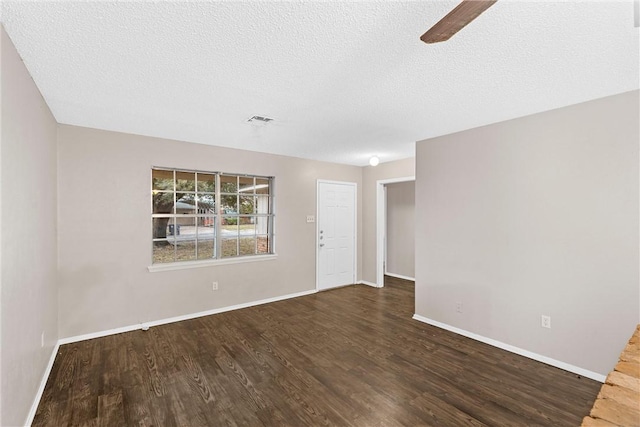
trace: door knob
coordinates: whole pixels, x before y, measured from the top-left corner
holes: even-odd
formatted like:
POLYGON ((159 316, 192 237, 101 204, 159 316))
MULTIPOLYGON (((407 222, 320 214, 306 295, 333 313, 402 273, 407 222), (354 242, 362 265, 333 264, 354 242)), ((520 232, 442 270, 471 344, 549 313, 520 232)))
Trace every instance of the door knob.
POLYGON ((322 243, 320 243, 319 246, 322 247, 325 245, 322 243))

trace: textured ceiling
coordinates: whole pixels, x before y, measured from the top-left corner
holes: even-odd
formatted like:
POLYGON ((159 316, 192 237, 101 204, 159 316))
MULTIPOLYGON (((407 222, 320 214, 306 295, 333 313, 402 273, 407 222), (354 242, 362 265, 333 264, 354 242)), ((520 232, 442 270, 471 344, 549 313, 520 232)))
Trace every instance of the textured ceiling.
POLYGON ((610 2, 594 1, 534 2, 501 0, 448 42, 428 46, 419 40, 421 34, 454 7, 458 1, 380 2, 29 2, 3 1, 1 19, 58 122, 63 123, 363 166, 374 153, 386 161, 413 156, 415 141, 639 88, 639 29, 634 27, 633 0, 610 2), (252 115, 274 117, 276 121, 260 128, 244 122, 252 115))

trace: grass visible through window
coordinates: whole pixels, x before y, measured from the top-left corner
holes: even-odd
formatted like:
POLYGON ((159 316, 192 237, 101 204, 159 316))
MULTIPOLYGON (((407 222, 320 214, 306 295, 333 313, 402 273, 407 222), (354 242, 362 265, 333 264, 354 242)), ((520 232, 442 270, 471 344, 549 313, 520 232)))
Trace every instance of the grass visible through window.
MULTIPOLYGON (((175 248, 175 254, 176 258, 174 261, 174 244, 170 243, 165 243, 154 247, 154 263, 169 263, 177 261, 183 261, 196 260, 195 241, 179 242, 175 248)), ((240 255, 251 254, 269 254, 268 236, 257 236, 257 252, 255 248, 255 237, 240 238, 240 255)), ((236 239, 222 240, 222 258, 237 257, 236 239)), ((209 259, 214 259, 211 248, 211 256, 205 256, 198 254, 198 260, 209 259)))
POLYGON ((152 186, 153 264, 261 255, 273 253, 273 197, 272 188, 273 178, 231 174, 152 168, 152 186))

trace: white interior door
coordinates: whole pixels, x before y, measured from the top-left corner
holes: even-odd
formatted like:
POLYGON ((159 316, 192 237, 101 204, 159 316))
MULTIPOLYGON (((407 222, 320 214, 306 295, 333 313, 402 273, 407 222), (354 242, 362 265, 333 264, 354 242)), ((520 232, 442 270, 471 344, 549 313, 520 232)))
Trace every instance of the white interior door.
POLYGON ((318 290, 322 290, 355 283, 355 242, 356 236, 355 232, 356 216, 355 206, 356 202, 356 183, 339 183, 318 181, 318 195, 317 242, 318 246, 317 265, 318 278, 317 283, 318 290))

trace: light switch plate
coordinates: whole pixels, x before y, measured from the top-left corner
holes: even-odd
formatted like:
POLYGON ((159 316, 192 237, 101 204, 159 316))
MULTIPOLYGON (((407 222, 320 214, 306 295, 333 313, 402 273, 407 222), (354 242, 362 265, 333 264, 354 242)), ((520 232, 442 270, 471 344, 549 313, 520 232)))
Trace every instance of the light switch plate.
POLYGON ((315 216, 313 215, 307 215, 306 218, 306 222, 309 223, 314 223, 315 221, 315 216))

